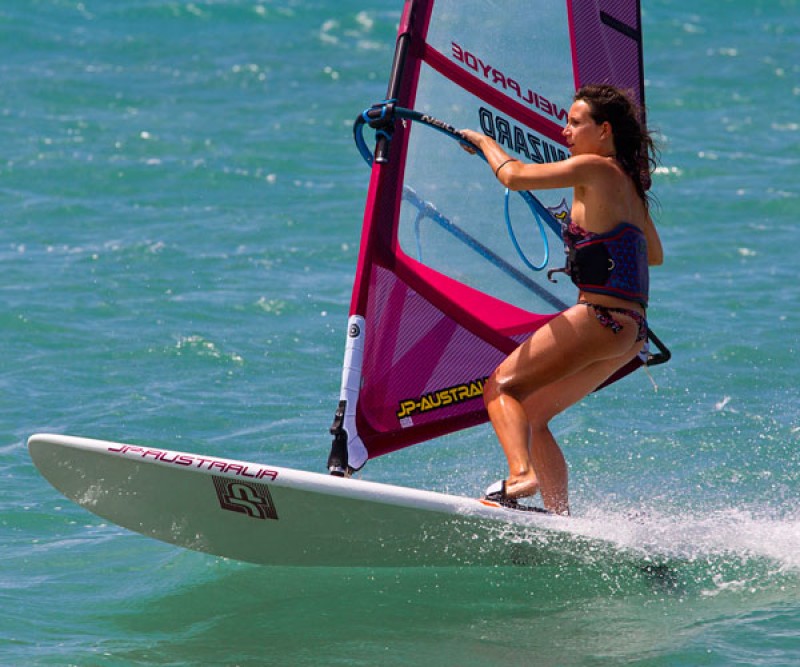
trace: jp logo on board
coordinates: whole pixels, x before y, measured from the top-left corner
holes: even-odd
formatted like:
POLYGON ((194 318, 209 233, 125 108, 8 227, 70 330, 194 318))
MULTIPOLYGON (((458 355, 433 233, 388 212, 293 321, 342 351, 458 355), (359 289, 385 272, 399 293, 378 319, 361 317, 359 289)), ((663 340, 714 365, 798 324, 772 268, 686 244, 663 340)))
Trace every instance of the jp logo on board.
POLYGON ((220 505, 222 509, 245 514, 251 518, 260 519, 279 519, 267 485, 222 477, 212 476, 220 505))

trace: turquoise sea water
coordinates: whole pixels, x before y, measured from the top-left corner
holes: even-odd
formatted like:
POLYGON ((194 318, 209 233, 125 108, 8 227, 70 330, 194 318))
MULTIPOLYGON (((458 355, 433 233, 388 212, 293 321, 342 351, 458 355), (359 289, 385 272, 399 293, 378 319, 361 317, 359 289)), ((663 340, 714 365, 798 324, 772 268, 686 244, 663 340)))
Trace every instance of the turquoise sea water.
MULTIPOLYGON (((323 472, 338 389, 346 321, 368 174, 350 139, 354 114, 384 95, 401 2, 4 0, 0 8, 0 469, 0 665, 647 665, 795 665, 800 663, 800 401, 797 390, 800 320, 796 254, 800 132, 800 4, 794 0, 733 0, 711 3, 644 0, 644 29, 650 123, 661 132, 663 166, 655 181, 667 264, 653 273, 651 324, 674 352, 671 364, 652 370, 658 392, 642 372, 586 400, 554 424, 571 467, 572 506, 589 530, 648 558, 676 563, 667 577, 646 577, 622 556, 544 568, 336 569, 261 568, 180 550, 109 525, 61 497, 32 467, 24 442, 33 432, 48 431, 134 442, 323 472)), ((472 495, 503 473, 504 460, 487 426, 372 461, 363 474, 368 479, 472 495)))

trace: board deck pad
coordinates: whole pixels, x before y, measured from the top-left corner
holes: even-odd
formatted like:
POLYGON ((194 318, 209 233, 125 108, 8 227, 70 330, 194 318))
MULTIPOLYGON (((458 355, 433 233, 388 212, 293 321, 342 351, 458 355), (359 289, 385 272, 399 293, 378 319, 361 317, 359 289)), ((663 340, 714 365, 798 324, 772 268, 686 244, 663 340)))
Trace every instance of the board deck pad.
POLYGON ((99 516, 128 529, 171 544, 222 557, 266 565, 337 566, 382 566, 527 565, 560 561, 573 555, 580 539, 566 530, 569 519, 493 506, 470 498, 192 453, 60 435, 35 434, 28 440, 31 458, 44 477, 66 497, 99 516))

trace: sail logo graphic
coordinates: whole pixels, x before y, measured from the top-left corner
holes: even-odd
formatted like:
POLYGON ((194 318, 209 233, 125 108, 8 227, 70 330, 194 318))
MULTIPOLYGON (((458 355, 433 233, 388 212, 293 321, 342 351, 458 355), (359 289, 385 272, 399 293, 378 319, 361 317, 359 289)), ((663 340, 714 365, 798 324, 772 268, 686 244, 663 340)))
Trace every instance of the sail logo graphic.
POLYGON ((220 477, 212 475, 216 492, 221 509, 244 514, 251 518, 264 520, 269 519, 278 519, 277 512, 267 485, 253 482, 247 482, 235 479, 220 477))
POLYGON ((566 121, 568 114, 567 110, 534 91, 529 87, 522 85, 512 78, 467 50, 456 42, 451 42, 451 56, 453 60, 461 63, 464 67, 473 71, 480 76, 490 85, 507 93, 512 94, 531 108, 540 111, 549 116, 557 123, 562 123, 566 121))
POLYGON ((484 384, 488 377, 484 377, 475 380, 424 394, 416 398, 401 400, 396 415, 401 422, 405 421, 404 426, 410 425, 410 417, 415 414, 424 413, 443 408, 460 404, 471 399, 482 397, 484 384))
POLYGON ((568 155, 563 148, 538 136, 531 131, 510 121, 502 116, 493 114, 489 109, 482 106, 479 110, 479 121, 482 131, 501 145, 523 156, 527 159, 538 164, 555 162, 567 159, 568 155))
POLYGON ((569 223, 570 211, 571 213, 570 207, 566 200, 562 198, 562 201, 556 206, 548 206, 547 209, 560 224, 563 227, 569 223))

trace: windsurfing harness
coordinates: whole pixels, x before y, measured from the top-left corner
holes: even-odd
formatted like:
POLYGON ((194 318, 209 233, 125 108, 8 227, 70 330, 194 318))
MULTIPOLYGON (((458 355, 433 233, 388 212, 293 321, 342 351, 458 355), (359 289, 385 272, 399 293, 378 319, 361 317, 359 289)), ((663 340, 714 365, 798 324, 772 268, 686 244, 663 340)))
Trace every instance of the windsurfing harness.
POLYGON ((548 271, 548 278, 555 282, 552 275, 558 272, 565 272, 581 291, 613 296, 636 302, 647 308, 649 287, 649 274, 646 239, 642 230, 632 224, 623 222, 607 233, 599 234, 585 231, 573 222, 564 228, 563 236, 567 258, 565 268, 548 271))

